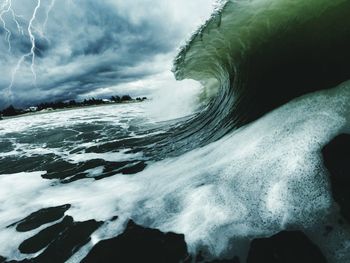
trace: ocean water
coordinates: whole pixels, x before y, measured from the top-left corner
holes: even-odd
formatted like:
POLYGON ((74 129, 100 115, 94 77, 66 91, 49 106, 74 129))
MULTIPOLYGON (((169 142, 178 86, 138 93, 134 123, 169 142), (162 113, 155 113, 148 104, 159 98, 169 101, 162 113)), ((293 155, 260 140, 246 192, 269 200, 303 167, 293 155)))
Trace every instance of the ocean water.
MULTIPOLYGON (((164 111, 161 120, 153 115, 148 103, 135 103, 78 109, 26 116, 0 121, 0 254, 4 261, 41 262, 78 262, 88 259, 103 242, 114 240, 130 230, 130 220, 139 227, 159 230, 164 233, 174 233, 186 243, 184 258, 164 260, 159 262, 193 261, 199 253, 206 260, 239 258, 240 262, 251 262, 249 250, 252 240, 270 238, 283 231, 301 231, 315 246, 329 263, 350 262, 350 228, 342 206, 344 199, 337 195, 337 189, 332 181, 335 175, 326 167, 323 150, 337 135, 349 133, 350 125, 350 72, 348 67, 350 59, 350 2, 343 0, 330 1, 322 0, 298 1, 284 0, 223 1, 209 20, 196 32, 175 58, 173 71, 178 80, 196 79, 202 87, 198 99, 191 102, 194 110, 190 115, 174 119, 164 111)), ((345 193, 348 185, 343 185, 345 193)))
POLYGON ((169 122, 157 123, 147 113, 146 103, 138 103, 78 109, 8 119, 1 122, 0 208, 1 212, 0 223, 0 253, 4 258, 20 260, 37 256, 48 248, 55 236, 44 246, 32 249, 33 253, 20 253, 21 244, 63 220, 63 215, 71 217, 76 222, 98 222, 89 232, 90 239, 73 252, 68 262, 77 262, 83 259, 98 241, 121 235, 129 218, 141 226, 184 234, 189 251, 194 254, 205 248, 212 257, 222 257, 236 255, 245 258, 248 248, 244 246, 250 239, 270 236, 288 228, 304 230, 317 242, 332 262, 342 262, 349 257, 347 246, 350 236, 347 228, 332 223, 332 219, 337 213, 331 194, 330 186, 320 153, 321 148, 338 134, 349 129, 349 107, 347 102, 350 94, 350 86, 346 83, 339 87, 298 98, 247 126, 243 127, 204 147, 196 148, 178 156, 159 159, 149 147, 157 148, 154 137, 159 139, 173 127, 169 122), (50 208, 59 208, 56 217, 31 221, 27 217, 38 211, 50 208), (317 236, 326 224, 331 224, 335 230, 327 237, 317 236))

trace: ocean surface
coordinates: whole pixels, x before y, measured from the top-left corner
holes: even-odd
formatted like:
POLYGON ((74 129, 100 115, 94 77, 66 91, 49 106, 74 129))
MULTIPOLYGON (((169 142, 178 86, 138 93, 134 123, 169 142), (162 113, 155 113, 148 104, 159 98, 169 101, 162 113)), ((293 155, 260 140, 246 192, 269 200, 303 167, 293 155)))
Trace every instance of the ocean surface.
POLYGON ((228 262, 315 262, 350 263, 349 192, 349 164, 350 100, 350 2, 343 0, 280 0, 222 1, 209 20, 194 34, 175 59, 173 71, 177 79, 193 79, 201 82, 202 90, 196 110, 188 116, 160 121, 149 113, 148 102, 75 109, 2 120, 0 126, 0 261, 9 262, 180 262, 207 262, 218 259, 228 262))

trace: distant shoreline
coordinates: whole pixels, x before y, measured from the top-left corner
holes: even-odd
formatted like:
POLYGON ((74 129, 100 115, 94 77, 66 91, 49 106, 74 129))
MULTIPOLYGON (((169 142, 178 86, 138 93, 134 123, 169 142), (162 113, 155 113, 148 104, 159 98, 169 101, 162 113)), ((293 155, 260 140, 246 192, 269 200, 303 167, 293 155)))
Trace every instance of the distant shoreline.
POLYGON ((2 116, 2 120, 1 118, 0 121, 5 120, 31 116, 44 114, 55 113, 64 111, 77 110, 87 108, 91 108, 107 106, 113 106, 129 104, 140 103, 144 101, 133 100, 131 101, 126 101, 113 103, 109 103, 94 105, 86 105, 71 107, 62 108, 49 110, 42 110, 33 112, 29 112, 17 115, 11 116, 2 116))
POLYGON ((1 111, 0 112, 0 120, 19 117, 22 116, 26 116, 41 113, 57 112, 59 110, 66 110, 77 109, 94 106, 99 106, 117 104, 132 103, 141 102, 148 99, 145 97, 138 97, 134 99, 129 95, 117 96, 111 96, 109 99, 105 98, 94 98, 94 97, 80 101, 73 100, 50 102, 43 102, 35 106, 31 106, 28 108, 16 108, 12 105, 9 106, 1 111))

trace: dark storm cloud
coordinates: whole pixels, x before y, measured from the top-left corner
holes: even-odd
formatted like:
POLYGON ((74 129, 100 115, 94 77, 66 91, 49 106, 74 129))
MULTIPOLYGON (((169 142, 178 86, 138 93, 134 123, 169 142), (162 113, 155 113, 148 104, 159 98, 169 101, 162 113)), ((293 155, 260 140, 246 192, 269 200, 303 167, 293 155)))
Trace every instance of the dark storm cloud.
MULTIPOLYGON (((187 33, 193 20, 179 22, 180 15, 173 10, 174 3, 158 0, 153 1, 143 0, 136 0, 128 4, 124 1, 112 0, 99 1, 87 0, 64 0, 56 2, 54 7, 50 13, 48 22, 44 28, 45 17, 50 1, 43 1, 33 24, 33 30, 36 45, 35 54, 35 68, 37 79, 35 86, 30 69, 30 57, 25 60, 16 75, 12 91, 15 104, 27 105, 45 100, 73 99, 105 87, 129 83, 150 76, 159 72, 161 66, 155 64, 158 56, 172 54, 187 33)), ((0 55, 2 71, 0 78, 0 107, 10 103, 5 95, 11 79, 11 74, 21 56, 29 52, 31 48, 31 44, 27 28, 35 3, 25 5, 20 1, 13 0, 14 11, 22 16, 17 19, 24 30, 24 36, 17 30, 16 25, 9 16, 5 17, 8 28, 12 31, 11 41, 12 49, 10 53, 5 39, 6 33, 5 29, 0 29, 0 55)), ((209 0, 197 0, 197 2, 205 1, 210 2, 209 0)), ((184 4, 182 0, 178 4, 184 4)))

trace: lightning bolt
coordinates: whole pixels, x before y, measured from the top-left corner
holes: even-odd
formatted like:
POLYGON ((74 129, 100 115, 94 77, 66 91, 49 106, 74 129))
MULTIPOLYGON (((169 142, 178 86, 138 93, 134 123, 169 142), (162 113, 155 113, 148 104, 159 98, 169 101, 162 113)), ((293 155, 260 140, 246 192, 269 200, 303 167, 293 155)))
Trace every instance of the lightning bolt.
POLYGON ((56 0, 51 0, 51 1, 47 8, 46 9, 45 19, 40 28, 36 28, 35 31, 39 34, 42 39, 43 37, 46 41, 50 42, 51 41, 47 38, 46 37, 44 32, 46 31, 47 23, 49 19, 49 16, 55 4, 56 0))
MULTIPOLYGON (((8 101, 8 102, 12 102, 12 89, 17 75, 20 70, 22 65, 28 60, 30 61, 30 69, 33 76, 33 83, 35 87, 37 80, 37 75, 35 70, 36 50, 36 35, 45 38, 44 33, 49 19, 50 13, 55 6, 56 0, 51 0, 46 9, 46 14, 45 19, 40 29, 36 29, 33 24, 37 18, 38 10, 40 9, 42 0, 34 0, 36 4, 29 21, 26 30, 26 34, 28 34, 31 47, 29 51, 21 56, 14 67, 11 72, 11 79, 10 83, 5 91, 5 95, 8 101)), ((8 18, 12 19, 17 28, 18 32, 22 35, 24 35, 24 29, 18 19, 23 17, 16 14, 12 6, 12 0, 2 0, 0 6, 0 24, 5 32, 5 40, 8 45, 8 50, 10 53, 12 48, 11 43, 12 32, 6 22, 8 18)))
MULTIPOLYGON (((29 52, 23 55, 18 61, 16 65, 12 71, 11 77, 11 81, 7 89, 6 95, 9 100, 12 101, 12 89, 15 79, 16 76, 21 66, 26 59, 29 58, 31 59, 31 64, 30 68, 33 76, 34 78, 34 84, 36 87, 37 74, 36 76, 35 67, 35 59, 36 41, 35 36, 33 32, 33 22, 35 21, 37 13, 41 5, 41 0, 37 0, 37 2, 30 20, 29 21, 28 25, 27 30, 31 44, 31 48, 29 52)), ((4 4, 8 4, 4 6, 6 7, 5 8, 9 6, 13 13, 13 18, 17 21, 15 18, 17 17, 11 8, 11 0, 6 0, 4 4)), ((16 21, 17 28, 21 28, 19 23, 17 22, 16 21)), ((4 19, 0 18, 0 20, 4 21, 4 19)), ((2 23, 6 26, 5 22, 2 23)), ((7 10, 6 8, 5 11, 7 10)), ((6 29, 5 30, 7 33, 6 29)))
POLYGON ((8 13, 11 13, 13 21, 14 21, 17 27, 18 32, 23 35, 24 33, 23 29, 17 19, 17 18, 21 16, 16 15, 13 9, 12 8, 12 0, 5 0, 2 4, 0 8, 0 20, 3 25, 3 29, 6 31, 5 40, 6 40, 8 44, 8 49, 10 53, 11 51, 11 44, 10 39, 12 35, 11 31, 8 29, 4 18, 4 15, 8 13))
POLYGON ((52 10, 55 4, 56 0, 51 0, 51 2, 47 9, 45 19, 43 25, 43 31, 45 31, 49 17, 50 13, 52 10))
POLYGON ((6 2, 5 0, 1 7, 0 20, 1 21, 3 25, 3 29, 6 31, 5 40, 6 40, 8 44, 8 49, 10 53, 11 50, 11 44, 10 40, 11 36, 11 32, 7 27, 6 23, 4 19, 4 15, 9 12, 10 12, 12 4, 11 1, 7 0, 6 2))
POLYGON ((28 32, 32 46, 30 52, 23 56, 31 56, 32 60, 31 66, 31 70, 36 83, 36 81, 37 77, 34 69, 35 59, 35 52, 36 46, 35 41, 35 37, 32 32, 32 25, 36 17, 37 12, 40 7, 41 3, 41 0, 38 0, 31 19, 30 19, 28 27, 28 32))
POLYGON ((12 15, 12 18, 15 23, 17 27, 18 32, 22 35, 24 35, 24 32, 22 27, 19 23, 17 19, 17 18, 21 18, 21 16, 15 14, 14 10, 12 8, 10 11, 12 15))

